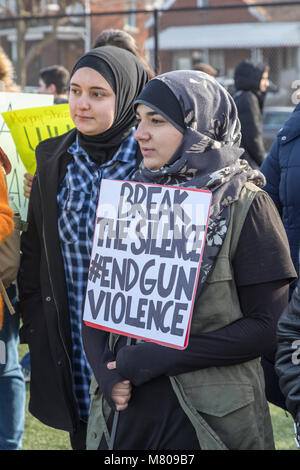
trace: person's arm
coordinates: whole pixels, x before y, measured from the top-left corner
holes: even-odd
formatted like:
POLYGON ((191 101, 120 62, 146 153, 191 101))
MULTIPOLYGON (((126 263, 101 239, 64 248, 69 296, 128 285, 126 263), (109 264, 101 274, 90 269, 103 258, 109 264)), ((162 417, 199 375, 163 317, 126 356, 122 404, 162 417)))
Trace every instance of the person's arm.
POLYGON ((8 201, 8 197, 6 185, 5 181, 4 170, 0 161, 0 243, 3 243, 13 230, 14 226, 13 217, 13 212, 9 206, 8 201))
POLYGON ((280 147, 279 142, 277 137, 271 147, 270 151, 265 159, 262 164, 260 170, 264 175, 266 179, 266 184, 264 189, 270 196, 275 204, 280 215, 282 215, 282 205, 280 199, 279 192, 279 188, 281 176, 281 171, 279 163, 279 155, 280 147))
POLYGON ((98 329, 88 326, 83 321, 82 326, 82 338, 85 351, 88 361, 91 367, 96 380, 106 400, 112 409, 122 410, 124 403, 118 401, 118 390, 123 395, 124 390, 131 391, 131 386, 121 374, 115 370, 109 370, 107 364, 115 359, 114 355, 111 351, 108 344, 109 338, 109 334, 98 329))
POLYGON ((28 173, 26 173, 24 174, 23 187, 23 192, 25 197, 29 199, 30 197, 31 190, 32 188, 32 184, 34 176, 28 173))
POLYGON ((190 337, 188 346, 184 351, 165 347, 149 342, 142 343, 132 346, 124 346, 118 353, 116 359, 116 369, 122 376, 127 378, 135 385, 139 385, 161 375, 175 375, 199 369, 216 366, 227 366, 245 362, 263 355, 272 358, 276 348, 276 326, 277 320, 288 301, 289 282, 285 280, 242 287, 238 289, 241 307, 244 317, 220 329, 190 337))
POLYGON ((288 242, 281 221, 274 205, 266 193, 261 192, 254 200, 246 218, 233 262, 234 271, 243 317, 231 324, 216 331, 202 333, 196 337, 191 337, 188 348, 183 351, 179 351, 149 343, 144 343, 123 348, 118 353, 116 360, 117 371, 135 385, 140 384, 162 374, 173 375, 206 367, 231 365, 241 363, 260 356, 265 355, 271 358, 274 353, 276 342, 276 326, 278 318, 288 301, 289 281, 296 275, 289 254, 288 242))
POLYGON ((299 282, 294 291, 289 304, 282 314, 278 323, 278 346, 276 356, 275 368, 279 378, 280 387, 286 399, 286 405, 296 422, 300 424, 300 290, 299 282))

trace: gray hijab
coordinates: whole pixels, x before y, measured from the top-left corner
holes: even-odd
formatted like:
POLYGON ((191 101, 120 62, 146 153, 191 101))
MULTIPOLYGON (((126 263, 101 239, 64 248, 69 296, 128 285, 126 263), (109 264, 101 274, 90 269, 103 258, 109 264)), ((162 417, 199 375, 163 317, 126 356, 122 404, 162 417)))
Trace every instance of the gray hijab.
MULTIPOLYGON (((212 191, 212 202, 199 280, 198 295, 202 286, 213 266, 217 255, 225 238, 230 219, 231 205, 238 199, 242 188, 246 182, 250 181, 260 187, 265 185, 264 176, 257 170, 253 170, 248 164, 246 160, 240 159, 245 150, 240 148, 241 130, 235 103, 229 93, 212 77, 202 72, 196 71, 174 71, 157 76, 149 82, 136 100, 151 107, 151 87, 155 80, 160 80, 173 92, 184 116, 185 129, 182 143, 166 165, 155 171, 144 168, 143 162, 132 178, 136 181, 204 189, 212 191)), ((167 111, 162 109, 162 114, 167 118, 167 111)), ((155 109, 159 112, 156 100, 155 109)))

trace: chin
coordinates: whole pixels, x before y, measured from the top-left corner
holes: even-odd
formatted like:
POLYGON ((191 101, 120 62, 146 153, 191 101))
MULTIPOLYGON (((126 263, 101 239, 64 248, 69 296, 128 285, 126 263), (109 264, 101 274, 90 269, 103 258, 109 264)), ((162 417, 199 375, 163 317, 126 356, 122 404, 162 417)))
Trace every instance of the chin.
POLYGON ((82 134, 89 135, 96 135, 96 132, 89 129, 85 128, 81 126, 76 126, 78 131, 82 133, 82 134))

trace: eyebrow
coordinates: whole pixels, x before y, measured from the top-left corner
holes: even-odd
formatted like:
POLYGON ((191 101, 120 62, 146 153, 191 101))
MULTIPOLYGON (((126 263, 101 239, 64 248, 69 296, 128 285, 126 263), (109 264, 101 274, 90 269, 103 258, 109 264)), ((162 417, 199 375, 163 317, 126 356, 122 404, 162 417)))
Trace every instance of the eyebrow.
MULTIPOLYGON (((102 90, 107 91, 109 91, 106 88, 102 87, 95 86, 91 86, 90 89, 102 90)), ((70 86, 73 85, 71 86, 76 86, 80 88, 81 88, 81 85, 78 84, 74 82, 70 82, 70 86)))
MULTIPOLYGON (((148 116, 159 115, 161 116, 161 114, 156 111, 150 111, 146 112, 147 117, 148 116)), ((140 116, 139 112, 137 111, 136 110, 136 115, 139 115, 140 116)))

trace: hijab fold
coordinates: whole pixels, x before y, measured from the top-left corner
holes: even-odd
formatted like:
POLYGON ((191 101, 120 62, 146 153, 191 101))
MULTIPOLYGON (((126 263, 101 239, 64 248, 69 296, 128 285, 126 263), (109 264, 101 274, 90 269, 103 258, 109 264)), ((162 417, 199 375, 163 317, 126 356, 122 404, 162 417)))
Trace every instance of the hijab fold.
POLYGON ((122 143, 129 135, 136 122, 135 115, 133 108, 133 103, 137 96, 142 90, 148 80, 147 73, 139 61, 131 52, 112 46, 103 46, 91 50, 82 56, 75 65, 71 73, 71 78, 78 69, 82 67, 88 67, 94 69, 106 79, 112 88, 116 96, 115 114, 114 123, 109 129, 102 133, 94 136, 86 135, 77 130, 79 145, 87 152, 91 159, 100 164, 102 164, 110 160, 122 143))
MULTIPOLYGON (((198 296, 204 283, 213 266, 225 238, 230 220, 231 206, 239 198, 240 192, 246 182, 250 181, 260 187, 265 185, 264 176, 257 170, 253 170, 246 161, 240 158, 245 151, 240 147, 241 131, 236 106, 231 96, 214 78, 202 72, 181 70, 160 75, 150 81, 134 103, 142 102, 151 108, 151 88, 155 80, 161 80, 173 93, 180 107, 184 117, 185 129, 182 143, 166 165, 155 171, 145 168, 143 162, 132 179, 136 181, 202 189, 209 189, 212 193, 212 202, 206 239, 199 279, 197 294, 198 296)), ((168 113, 167 108, 162 110, 165 117, 168 113)), ((156 111, 158 105, 155 99, 156 111)))

